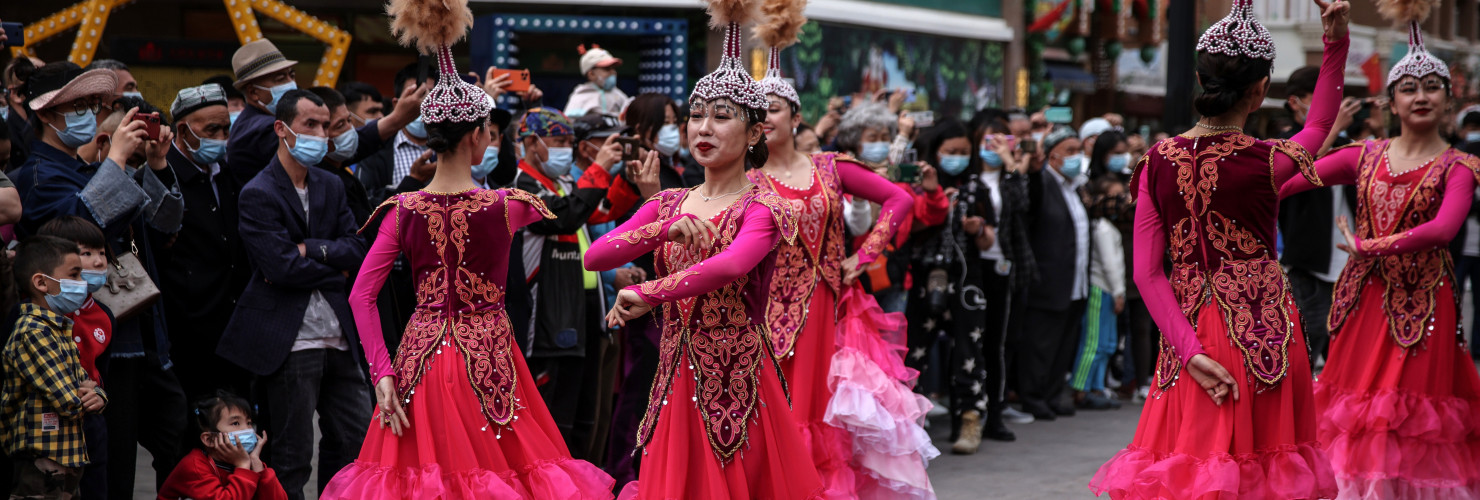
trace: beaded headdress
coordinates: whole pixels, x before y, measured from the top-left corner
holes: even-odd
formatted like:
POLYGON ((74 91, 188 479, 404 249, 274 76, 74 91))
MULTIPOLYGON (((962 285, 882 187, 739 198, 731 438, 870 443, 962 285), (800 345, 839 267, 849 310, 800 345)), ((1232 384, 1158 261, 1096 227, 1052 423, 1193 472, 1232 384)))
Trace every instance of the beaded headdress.
POLYGON ((392 18, 391 29, 402 45, 415 46, 421 54, 436 55, 438 67, 438 81, 425 97, 420 108, 423 122, 429 124, 449 122, 474 122, 484 119, 494 107, 494 103, 482 88, 462 81, 455 66, 450 46, 463 38, 473 23, 473 17, 466 0, 391 0, 386 9, 388 15, 392 18))
POLYGON ((1376 5, 1380 14, 1400 24, 1407 24, 1409 35, 1408 53, 1390 69, 1386 85, 1390 86, 1407 75, 1419 78, 1432 74, 1436 74, 1448 81, 1451 76, 1445 63, 1427 51, 1424 45, 1420 25, 1429 15, 1438 0, 1379 0, 1376 5))
POLYGON ((764 21, 753 28, 754 35, 769 47, 768 68, 764 78, 758 82, 763 93, 767 95, 774 94, 786 100, 799 109, 801 105, 797 91, 781 77, 779 52, 797 41, 797 34, 806 22, 805 14, 806 0, 767 0, 760 6, 764 21))
POLYGON ((1274 61, 1276 53, 1275 45, 1270 33, 1258 20, 1254 14, 1252 0, 1234 0, 1230 13, 1212 26, 1201 36, 1196 47, 1196 51, 1220 54, 1233 57, 1246 57, 1274 61))
POLYGON ((751 0, 709 0, 709 10, 712 28, 727 24, 722 58, 718 68, 698 81, 688 101, 694 103, 719 99, 728 99, 741 106, 757 110, 768 109, 769 103, 760 87, 745 69, 742 63, 740 25, 752 18, 755 1, 751 0))

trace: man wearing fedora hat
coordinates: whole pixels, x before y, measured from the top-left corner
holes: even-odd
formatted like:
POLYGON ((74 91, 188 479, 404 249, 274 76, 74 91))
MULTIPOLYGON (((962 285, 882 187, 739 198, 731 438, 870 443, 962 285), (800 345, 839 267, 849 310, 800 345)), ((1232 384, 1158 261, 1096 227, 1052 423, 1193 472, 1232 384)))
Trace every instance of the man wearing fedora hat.
MULTIPOLYGON (((88 219, 102 228, 113 255, 134 254, 152 278, 158 275, 146 228, 166 233, 177 232, 183 215, 183 203, 166 168, 172 132, 162 125, 157 140, 150 140, 143 121, 133 119, 137 109, 129 109, 111 135, 105 158, 92 165, 77 157, 79 147, 91 142, 99 133, 96 114, 115 94, 118 82, 112 70, 84 70, 69 62, 56 62, 37 69, 27 81, 26 107, 32 111, 30 120, 35 133, 30 157, 13 174, 25 208, 17 231, 23 235, 35 234, 42 224, 57 217, 71 215, 88 219), (131 169, 127 165, 129 157, 142 148, 148 168, 131 169)), ((171 367, 170 346, 162 305, 157 302, 131 318, 116 320, 110 348, 108 375, 109 384, 108 439, 109 449, 132 450, 141 444, 152 454, 158 487, 177 464, 186 401, 171 367)), ((109 458, 108 481, 111 496, 124 499, 132 494, 135 471, 134 453, 117 453, 109 458)))
MULTIPOLYGON (((277 105, 283 94, 298 88, 294 68, 298 61, 288 60, 269 40, 263 39, 247 43, 236 51, 231 60, 236 79, 234 86, 242 92, 246 106, 232 126, 227 152, 225 170, 244 186, 249 181, 270 162, 276 150, 277 137, 273 130, 277 105)), ((383 141, 387 140, 419 116, 421 101, 433 85, 429 82, 424 85, 407 89, 401 93, 392 112, 381 119, 368 122, 359 129, 373 132, 383 141)), ((344 164, 353 164, 379 149, 374 147, 364 147, 346 160, 344 164)))

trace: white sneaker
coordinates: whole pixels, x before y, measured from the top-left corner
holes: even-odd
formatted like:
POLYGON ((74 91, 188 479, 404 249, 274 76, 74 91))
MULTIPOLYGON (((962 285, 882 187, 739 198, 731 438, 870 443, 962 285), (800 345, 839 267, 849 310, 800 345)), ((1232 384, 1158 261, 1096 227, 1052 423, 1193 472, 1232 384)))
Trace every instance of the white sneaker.
POLYGON ((949 414, 949 408, 943 401, 931 398, 932 406, 927 413, 927 418, 936 418, 945 416, 949 414))
POLYGON ((1141 386, 1136 392, 1133 399, 1136 402, 1142 402, 1146 401, 1149 397, 1150 387, 1148 386, 1141 386))
POLYGON ((1035 418, 1031 414, 1020 411, 1008 405, 1002 412, 1002 417, 1005 422, 1013 424, 1028 424, 1034 422, 1035 418))

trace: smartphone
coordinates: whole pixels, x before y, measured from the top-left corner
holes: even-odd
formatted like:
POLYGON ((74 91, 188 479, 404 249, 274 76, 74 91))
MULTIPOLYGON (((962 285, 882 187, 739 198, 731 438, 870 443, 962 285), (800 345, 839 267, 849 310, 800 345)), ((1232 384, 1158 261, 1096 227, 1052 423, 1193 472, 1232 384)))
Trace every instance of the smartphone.
POLYGON ((25 36, 22 22, 4 22, 0 24, 0 31, 4 32, 7 38, 5 46, 25 46, 25 36))
POLYGON ((899 182, 910 183, 914 183, 918 179, 919 173, 919 166, 917 163, 917 152, 914 148, 905 151, 901 162, 898 166, 899 176, 899 182))
POLYGON ((497 78, 501 75, 508 74, 510 84, 505 89, 510 92, 520 93, 529 91, 531 84, 529 71, 526 69, 517 70, 513 69, 494 69, 493 77, 497 78))
POLYGON ((435 63, 432 57, 423 55, 418 57, 417 66, 417 76, 416 81, 418 86, 425 83, 428 80, 431 69, 435 63))
POLYGON ((615 139, 616 143, 623 145, 622 162, 640 161, 639 154, 639 148, 642 146, 639 138, 627 136, 620 136, 615 139))
POLYGON ((145 129, 149 139, 155 141, 159 140, 160 126, 160 120, 157 115, 150 113, 135 113, 133 120, 142 121, 146 124, 145 129))
POLYGON ((1037 142, 1032 140, 1027 140, 1019 142, 1019 146, 1023 153, 1031 155, 1037 153, 1037 142))

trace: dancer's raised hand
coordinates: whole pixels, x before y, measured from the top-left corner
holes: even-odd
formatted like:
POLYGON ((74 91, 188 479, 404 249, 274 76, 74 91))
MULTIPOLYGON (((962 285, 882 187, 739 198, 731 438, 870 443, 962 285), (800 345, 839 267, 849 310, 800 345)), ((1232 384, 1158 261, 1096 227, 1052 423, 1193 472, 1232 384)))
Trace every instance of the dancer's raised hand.
POLYGON ((1321 11, 1323 29, 1325 36, 1328 40, 1339 40, 1348 37, 1348 26, 1350 18, 1350 3, 1345 0, 1333 0, 1329 1, 1313 0, 1321 11))
POLYGON ((1360 245, 1351 229, 1348 217, 1344 215, 1337 217, 1337 226, 1343 237, 1344 243, 1337 243, 1337 248, 1346 252, 1356 257, 1364 257, 1367 255, 1360 249, 1360 245))
POLYGON ((641 316, 651 311, 652 306, 646 303, 637 292, 626 289, 619 291, 614 305, 606 317, 608 327, 624 327, 627 321, 641 316))
POLYGON ((1239 398, 1237 381, 1221 364, 1204 354, 1197 354, 1188 362, 1187 372, 1212 399, 1216 405, 1220 405, 1230 394, 1236 402, 1239 398))

